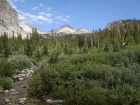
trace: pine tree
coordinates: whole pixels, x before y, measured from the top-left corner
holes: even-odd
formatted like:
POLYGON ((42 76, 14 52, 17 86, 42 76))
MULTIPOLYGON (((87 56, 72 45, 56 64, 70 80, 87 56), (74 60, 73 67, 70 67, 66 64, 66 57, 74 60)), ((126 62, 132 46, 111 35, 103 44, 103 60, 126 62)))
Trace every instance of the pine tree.
POLYGON ((17 37, 17 39, 20 43, 22 40, 22 36, 20 32, 17 37))
POLYGON ((40 49, 37 49, 36 53, 36 57, 39 61, 41 58, 41 54, 40 49))
POLYGON ((31 48, 29 37, 27 34, 26 46, 26 54, 27 56, 31 56, 32 53, 31 48))
POLYGON ((96 35, 94 31, 94 28, 93 31, 93 44, 95 47, 96 49, 96 35))
POLYGON ((101 29, 99 27, 98 38, 97 42, 98 40, 97 44, 98 48, 97 46, 98 50, 100 47, 101 42, 100 44, 101 33, 101 29))
POLYGON ((69 50, 67 45, 65 45, 64 49, 64 53, 67 54, 69 53, 69 50))
POLYGON ((104 48, 104 52, 108 52, 109 51, 109 47, 108 43, 106 43, 104 48))
POLYGON ((90 35, 90 42, 91 50, 93 47, 93 37, 94 36, 90 35))
POLYGON ((138 26, 138 22, 135 18, 133 21, 133 33, 134 39, 136 44, 139 44, 140 42, 140 36, 138 27, 139 25, 138 26))
POLYGON ((4 32, 3 43, 4 56, 4 57, 8 57, 10 53, 10 50, 8 44, 8 37, 6 33, 7 32, 4 32))
POLYGON ((45 45, 43 49, 44 49, 43 54, 44 55, 48 55, 49 54, 48 47, 45 45))

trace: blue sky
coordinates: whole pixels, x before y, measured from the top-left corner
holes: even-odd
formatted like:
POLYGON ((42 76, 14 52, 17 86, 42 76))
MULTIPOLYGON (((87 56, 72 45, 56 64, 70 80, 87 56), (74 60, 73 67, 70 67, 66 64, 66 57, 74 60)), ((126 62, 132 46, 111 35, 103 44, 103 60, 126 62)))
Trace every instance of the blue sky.
POLYGON ((75 28, 81 28, 83 27, 91 31, 94 29, 100 29, 98 28, 104 29, 107 24, 108 23, 116 20, 125 19, 132 19, 137 18, 135 19, 140 19, 140 0, 8 0, 8 1, 17 11, 19 15, 19 19, 27 21, 28 23, 37 28, 41 30, 48 31, 49 31, 53 28, 54 29, 58 28, 66 24, 68 24, 75 28))

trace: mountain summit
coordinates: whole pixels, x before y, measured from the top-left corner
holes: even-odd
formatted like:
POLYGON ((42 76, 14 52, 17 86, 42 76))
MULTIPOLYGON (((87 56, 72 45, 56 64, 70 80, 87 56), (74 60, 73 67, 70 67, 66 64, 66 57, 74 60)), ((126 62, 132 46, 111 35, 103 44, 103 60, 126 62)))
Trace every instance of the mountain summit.
POLYGON ((72 26, 65 24, 67 25, 64 25, 59 28, 53 31, 58 34, 62 33, 65 34, 77 34, 90 33, 90 31, 88 31, 88 30, 84 28, 80 28, 78 29, 72 27, 72 26))
POLYGON ((58 33, 62 33, 71 34, 75 32, 77 30, 69 25, 65 25, 61 27, 53 31, 58 34, 58 33))

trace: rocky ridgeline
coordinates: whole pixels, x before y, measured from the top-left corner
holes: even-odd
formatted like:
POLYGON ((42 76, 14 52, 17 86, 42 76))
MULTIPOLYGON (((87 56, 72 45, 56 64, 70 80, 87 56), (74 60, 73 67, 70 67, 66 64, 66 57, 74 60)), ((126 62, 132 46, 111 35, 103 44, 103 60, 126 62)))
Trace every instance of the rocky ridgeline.
POLYGON ((3 34, 4 34, 4 32, 8 33, 8 36, 11 37, 13 36, 13 32, 14 32, 14 36, 17 36, 17 33, 21 33, 23 38, 25 38, 27 34, 27 32, 26 32, 19 26, 18 19, 18 14, 16 10, 6 1, 8 0, 0 0, 0 35, 3 34))
POLYGON ((15 26, 18 26, 18 14, 16 10, 12 8, 12 6, 5 0, 0 0, 0 20, 2 20, 8 24, 15 26))
POLYGON ((49 97, 42 97, 42 99, 39 99, 30 95, 27 90, 28 88, 27 83, 26 83, 29 78, 31 78, 34 73, 34 71, 35 67, 31 67, 33 68, 28 68, 21 71, 21 73, 17 75, 15 74, 13 74, 11 78, 13 82, 13 84, 11 88, 12 89, 6 90, 5 90, 2 88, 0 88, 0 105, 39 105, 37 104, 42 105, 62 105, 63 100, 54 100, 49 97))

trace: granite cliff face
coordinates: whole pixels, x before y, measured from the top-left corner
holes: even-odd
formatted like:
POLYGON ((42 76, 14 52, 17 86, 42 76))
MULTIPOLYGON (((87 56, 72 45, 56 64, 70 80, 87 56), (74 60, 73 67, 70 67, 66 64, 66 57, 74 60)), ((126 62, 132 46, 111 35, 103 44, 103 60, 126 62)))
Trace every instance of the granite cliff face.
POLYGON ((6 23, 14 26, 18 26, 18 14, 16 10, 12 8, 12 6, 5 0, 0 0, 0 20, 4 20, 6 23))
POLYGON ((27 34, 24 30, 21 29, 18 23, 18 14, 16 10, 5 0, 0 0, 0 35, 4 33, 5 32, 7 32, 10 38, 13 34, 14 31, 14 35, 17 36, 17 33, 21 33, 23 38, 25 38, 27 34))

